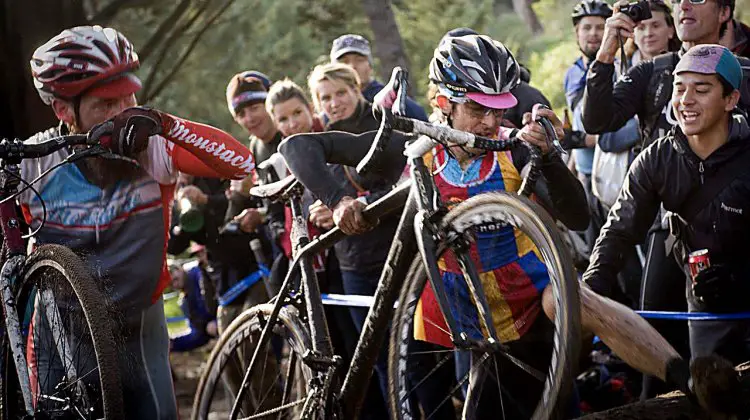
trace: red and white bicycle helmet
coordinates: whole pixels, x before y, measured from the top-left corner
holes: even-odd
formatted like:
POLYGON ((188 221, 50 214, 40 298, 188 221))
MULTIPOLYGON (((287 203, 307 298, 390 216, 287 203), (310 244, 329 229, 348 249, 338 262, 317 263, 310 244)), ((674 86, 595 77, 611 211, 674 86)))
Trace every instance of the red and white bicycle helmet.
POLYGON ((113 98, 137 92, 142 86, 140 81, 133 73, 140 65, 138 57, 132 45, 123 34, 114 29, 97 26, 78 26, 61 32, 35 51, 30 62, 35 86, 42 100, 49 105, 53 98, 74 99, 85 93, 94 95, 98 97, 113 98))

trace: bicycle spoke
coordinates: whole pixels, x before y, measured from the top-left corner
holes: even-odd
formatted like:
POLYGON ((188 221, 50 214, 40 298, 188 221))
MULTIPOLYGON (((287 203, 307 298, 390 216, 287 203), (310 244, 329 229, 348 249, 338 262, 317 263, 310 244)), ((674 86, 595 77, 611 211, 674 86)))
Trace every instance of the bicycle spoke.
POLYGON ((418 351, 408 353, 411 355, 416 355, 437 354, 449 353, 453 354, 456 350, 454 349, 447 349, 443 350, 418 351))
POLYGON ((449 336, 452 337, 452 335, 450 332, 439 325, 437 324, 433 321, 427 318, 424 318, 425 321, 436 328, 445 333, 449 336))
MULTIPOLYGON (((286 376, 287 380, 284 386, 284 390, 282 396, 281 403, 284 404, 290 395, 292 386, 295 382, 289 379, 293 378, 293 377, 296 366, 297 360, 296 353, 292 351, 289 355, 288 366, 287 365, 286 376)), ((282 418, 278 417, 279 420, 282 418)))
POLYGON ((500 402, 501 411, 503 415, 503 418, 505 418, 505 409, 502 390, 502 386, 500 382, 500 376, 496 358, 494 356, 493 358, 493 362, 496 378, 497 379, 498 395, 500 402))
POLYGON ((437 363, 435 367, 428 372, 418 383, 414 385, 412 390, 409 391, 409 392, 402 401, 403 401, 411 397, 414 392, 426 381, 428 377, 453 358, 453 353, 452 350, 450 355, 445 357, 437 363))
MULTIPOLYGON (((466 373, 450 391, 448 394, 425 419, 428 420, 437 413, 440 407, 453 397, 453 396, 463 385, 465 383, 470 379, 471 370, 466 373)), ((480 366, 486 360, 486 356, 479 363, 480 366)))
POLYGON ((535 378, 542 382, 546 381, 546 375, 541 372, 525 362, 516 357, 509 352, 501 350, 498 353, 502 355, 518 366, 520 368, 528 373, 535 378))

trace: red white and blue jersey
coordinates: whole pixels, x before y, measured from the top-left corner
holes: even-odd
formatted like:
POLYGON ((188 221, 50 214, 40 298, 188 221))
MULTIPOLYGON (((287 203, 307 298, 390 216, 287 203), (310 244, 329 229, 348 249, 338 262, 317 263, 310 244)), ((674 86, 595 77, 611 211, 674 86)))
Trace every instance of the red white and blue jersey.
MULTIPOLYGON (((36 244, 55 243, 70 247, 87 263, 95 279, 105 281, 111 287, 112 299, 120 309, 134 308, 143 309, 158 299, 170 280, 166 264, 166 242, 169 226, 171 204, 178 173, 183 172, 197 176, 225 178, 239 178, 250 175, 255 167, 250 151, 223 131, 212 127, 172 117, 167 115, 163 127, 164 136, 151 136, 147 149, 136 157, 141 167, 134 177, 103 187, 90 183, 76 164, 65 164, 54 169, 34 185, 38 195, 30 189, 22 193, 19 198, 24 215, 32 230, 40 229, 35 237, 36 244)), ((31 180, 62 162, 72 152, 64 149, 42 158, 24 160, 21 169, 23 179, 31 180)), ((52 129, 28 139, 25 143, 39 143, 61 134, 58 129, 52 129)))
MULTIPOLYGON (((549 281, 546 268, 535 245, 525 234, 510 225, 504 225, 486 233, 477 233, 469 253, 476 267, 487 298, 497 334, 501 341, 506 342, 518 339, 525 333, 541 311, 541 294, 549 281)), ((444 202, 451 207, 475 195, 496 191, 518 192, 522 178, 510 152, 488 153, 477 158, 464 169, 442 148, 438 148, 425 158, 433 168, 443 168, 435 177, 435 182, 444 202)), ((480 333, 477 313, 458 264, 453 254, 447 254, 438 262, 453 316, 465 332, 477 339, 480 333)), ((415 313, 415 338, 452 348, 452 341, 446 324, 428 281, 415 313)))

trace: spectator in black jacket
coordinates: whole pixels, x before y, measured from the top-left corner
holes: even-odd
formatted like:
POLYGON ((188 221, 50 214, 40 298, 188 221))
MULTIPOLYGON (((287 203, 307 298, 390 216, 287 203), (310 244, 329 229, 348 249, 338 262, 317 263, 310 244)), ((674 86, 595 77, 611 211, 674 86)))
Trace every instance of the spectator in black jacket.
MULTIPOLYGON (((633 149, 635 154, 653 142, 667 134, 677 122, 670 110, 669 101, 672 94, 673 71, 681 55, 689 48, 701 44, 718 44, 720 38, 727 30, 727 25, 732 16, 735 4, 734 0, 711 0, 698 5, 684 0, 673 4, 672 12, 678 38, 683 42, 683 50, 659 55, 648 61, 643 61, 633 67, 615 83, 612 78, 615 71, 614 58, 619 46, 618 33, 623 39, 633 37, 636 23, 618 9, 627 1, 618 1, 614 6, 615 14, 607 20, 602 45, 589 69, 585 87, 582 121, 588 133, 599 133, 617 129, 634 116, 638 116, 642 140, 633 149)), ((682 273, 665 250, 664 241, 669 234, 663 210, 655 219, 648 235, 647 241, 649 251, 642 283, 642 303, 644 309, 681 310, 682 302, 672 298, 680 296, 676 291, 682 288, 682 273)), ((750 94, 747 90, 747 81, 743 81, 741 88, 741 108, 750 103, 750 94)), ((679 348, 679 334, 673 326, 675 335, 660 328, 679 348)))
POLYGON ((727 30, 721 39, 720 43, 728 48, 730 48, 735 55, 750 58, 750 27, 737 19, 733 19, 729 21, 727 30))
MULTIPOLYGON (((651 224, 661 204, 673 214, 670 221, 677 235, 675 251, 687 273, 687 255, 689 251, 708 250, 711 266, 692 278, 686 278, 689 311, 736 312, 750 310, 750 281, 750 262, 747 257, 750 224, 746 214, 750 209, 750 129, 744 115, 734 111, 740 96, 739 89, 742 79, 741 65, 727 48, 717 45, 698 45, 687 51, 676 67, 672 107, 679 124, 668 135, 649 146, 634 161, 619 197, 598 239, 584 280, 596 291, 605 295, 610 293, 617 272, 622 265, 623 251, 639 242, 651 224)), ((735 363, 746 361, 750 356, 750 320, 731 321, 693 321, 689 323, 692 358, 717 353, 735 363)))

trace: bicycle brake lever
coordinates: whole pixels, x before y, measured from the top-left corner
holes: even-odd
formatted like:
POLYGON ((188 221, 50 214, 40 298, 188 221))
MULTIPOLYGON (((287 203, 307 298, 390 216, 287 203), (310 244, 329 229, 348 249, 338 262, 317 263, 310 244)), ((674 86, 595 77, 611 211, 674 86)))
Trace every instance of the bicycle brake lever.
MULTIPOLYGON (((553 149, 552 153, 558 155, 567 155, 567 151, 563 148, 556 133, 553 125, 549 119, 545 117, 537 117, 536 122, 542 126, 545 131, 546 135, 546 139, 548 143, 551 143, 553 149)), ((541 105, 545 108, 550 109, 543 105, 541 105)))

